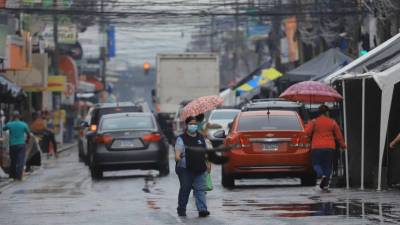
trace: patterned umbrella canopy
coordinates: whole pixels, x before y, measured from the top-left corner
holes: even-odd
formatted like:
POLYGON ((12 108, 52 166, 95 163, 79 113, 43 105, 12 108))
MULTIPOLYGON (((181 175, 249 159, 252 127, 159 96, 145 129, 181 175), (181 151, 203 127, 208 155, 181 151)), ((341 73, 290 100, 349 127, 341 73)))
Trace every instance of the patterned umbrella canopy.
POLYGON ((190 116, 196 116, 202 113, 215 109, 218 105, 222 104, 224 100, 221 97, 214 95, 210 96, 206 96, 200 97, 191 101, 191 102, 184 107, 180 115, 180 119, 183 121, 190 116))
POLYGON ((279 97, 293 101, 297 101, 307 103, 315 103, 334 102, 339 101, 343 99, 341 95, 337 91, 331 87, 320 82, 312 81, 305 81, 303 82, 297 83, 291 86, 282 93, 279 97))

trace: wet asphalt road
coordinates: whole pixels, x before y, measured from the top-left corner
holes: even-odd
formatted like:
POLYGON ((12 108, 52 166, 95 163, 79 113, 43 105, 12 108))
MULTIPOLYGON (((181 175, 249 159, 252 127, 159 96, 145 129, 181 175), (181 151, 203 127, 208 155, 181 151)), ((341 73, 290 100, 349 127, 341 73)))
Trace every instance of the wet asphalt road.
POLYGON ((386 191, 378 193, 374 191, 361 192, 356 190, 348 191, 341 189, 336 189, 329 193, 321 193, 312 188, 299 186, 297 179, 260 180, 256 181, 237 181, 238 187, 232 190, 223 189, 220 184, 220 168, 214 165, 213 172, 214 190, 207 194, 208 203, 211 216, 207 218, 198 218, 193 198, 189 201, 187 218, 181 218, 176 215, 176 207, 178 187, 177 176, 173 173, 166 177, 158 178, 157 171, 133 171, 105 173, 106 178, 100 181, 91 181, 87 167, 78 162, 77 149, 64 152, 58 160, 51 159, 45 162, 43 167, 37 170, 22 183, 15 183, 2 190, 0 197, 0 225, 54 225, 69 224, 112 225, 135 224, 141 225, 176 224, 205 224, 209 225, 232 224, 242 225, 273 224, 400 224, 400 191, 386 191))

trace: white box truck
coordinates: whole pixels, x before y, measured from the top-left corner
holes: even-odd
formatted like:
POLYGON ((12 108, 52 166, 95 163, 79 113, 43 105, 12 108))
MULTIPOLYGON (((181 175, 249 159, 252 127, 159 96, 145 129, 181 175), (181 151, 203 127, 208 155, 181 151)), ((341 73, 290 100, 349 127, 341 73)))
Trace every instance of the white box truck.
POLYGON ((181 103, 186 100, 191 100, 203 96, 219 94, 220 80, 219 55, 212 53, 177 53, 172 54, 157 54, 157 70, 156 91, 158 114, 161 126, 164 127, 164 132, 170 138, 174 138, 172 126, 173 119, 181 103))

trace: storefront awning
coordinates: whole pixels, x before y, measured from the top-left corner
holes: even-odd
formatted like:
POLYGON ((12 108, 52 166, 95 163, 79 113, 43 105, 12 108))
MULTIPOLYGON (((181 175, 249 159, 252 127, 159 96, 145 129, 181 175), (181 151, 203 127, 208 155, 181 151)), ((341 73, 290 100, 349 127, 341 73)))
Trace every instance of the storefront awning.
POLYGON ((261 86, 264 85, 270 81, 274 80, 282 76, 282 73, 281 73, 274 68, 270 68, 261 71, 261 75, 254 75, 252 79, 246 83, 244 84, 243 84, 236 89, 236 91, 243 92, 247 92, 251 91, 256 88, 261 86))
POLYGON ((21 87, 9 80, 3 75, 0 75, 0 99, 4 102, 10 102, 14 100, 17 100, 18 98, 25 97, 26 95, 23 91, 21 87))

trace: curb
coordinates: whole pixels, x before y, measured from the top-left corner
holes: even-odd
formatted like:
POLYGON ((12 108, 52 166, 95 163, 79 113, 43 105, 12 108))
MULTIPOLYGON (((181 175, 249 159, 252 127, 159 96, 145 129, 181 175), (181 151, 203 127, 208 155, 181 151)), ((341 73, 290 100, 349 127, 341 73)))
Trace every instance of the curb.
POLYGON ((77 146, 77 143, 71 143, 73 144, 69 144, 64 146, 59 149, 58 148, 58 153, 60 153, 71 149, 77 146))
POLYGON ((0 183, 0 195, 1 193, 1 192, 12 184, 12 181, 8 180, 7 181, 1 182, 0 183))

